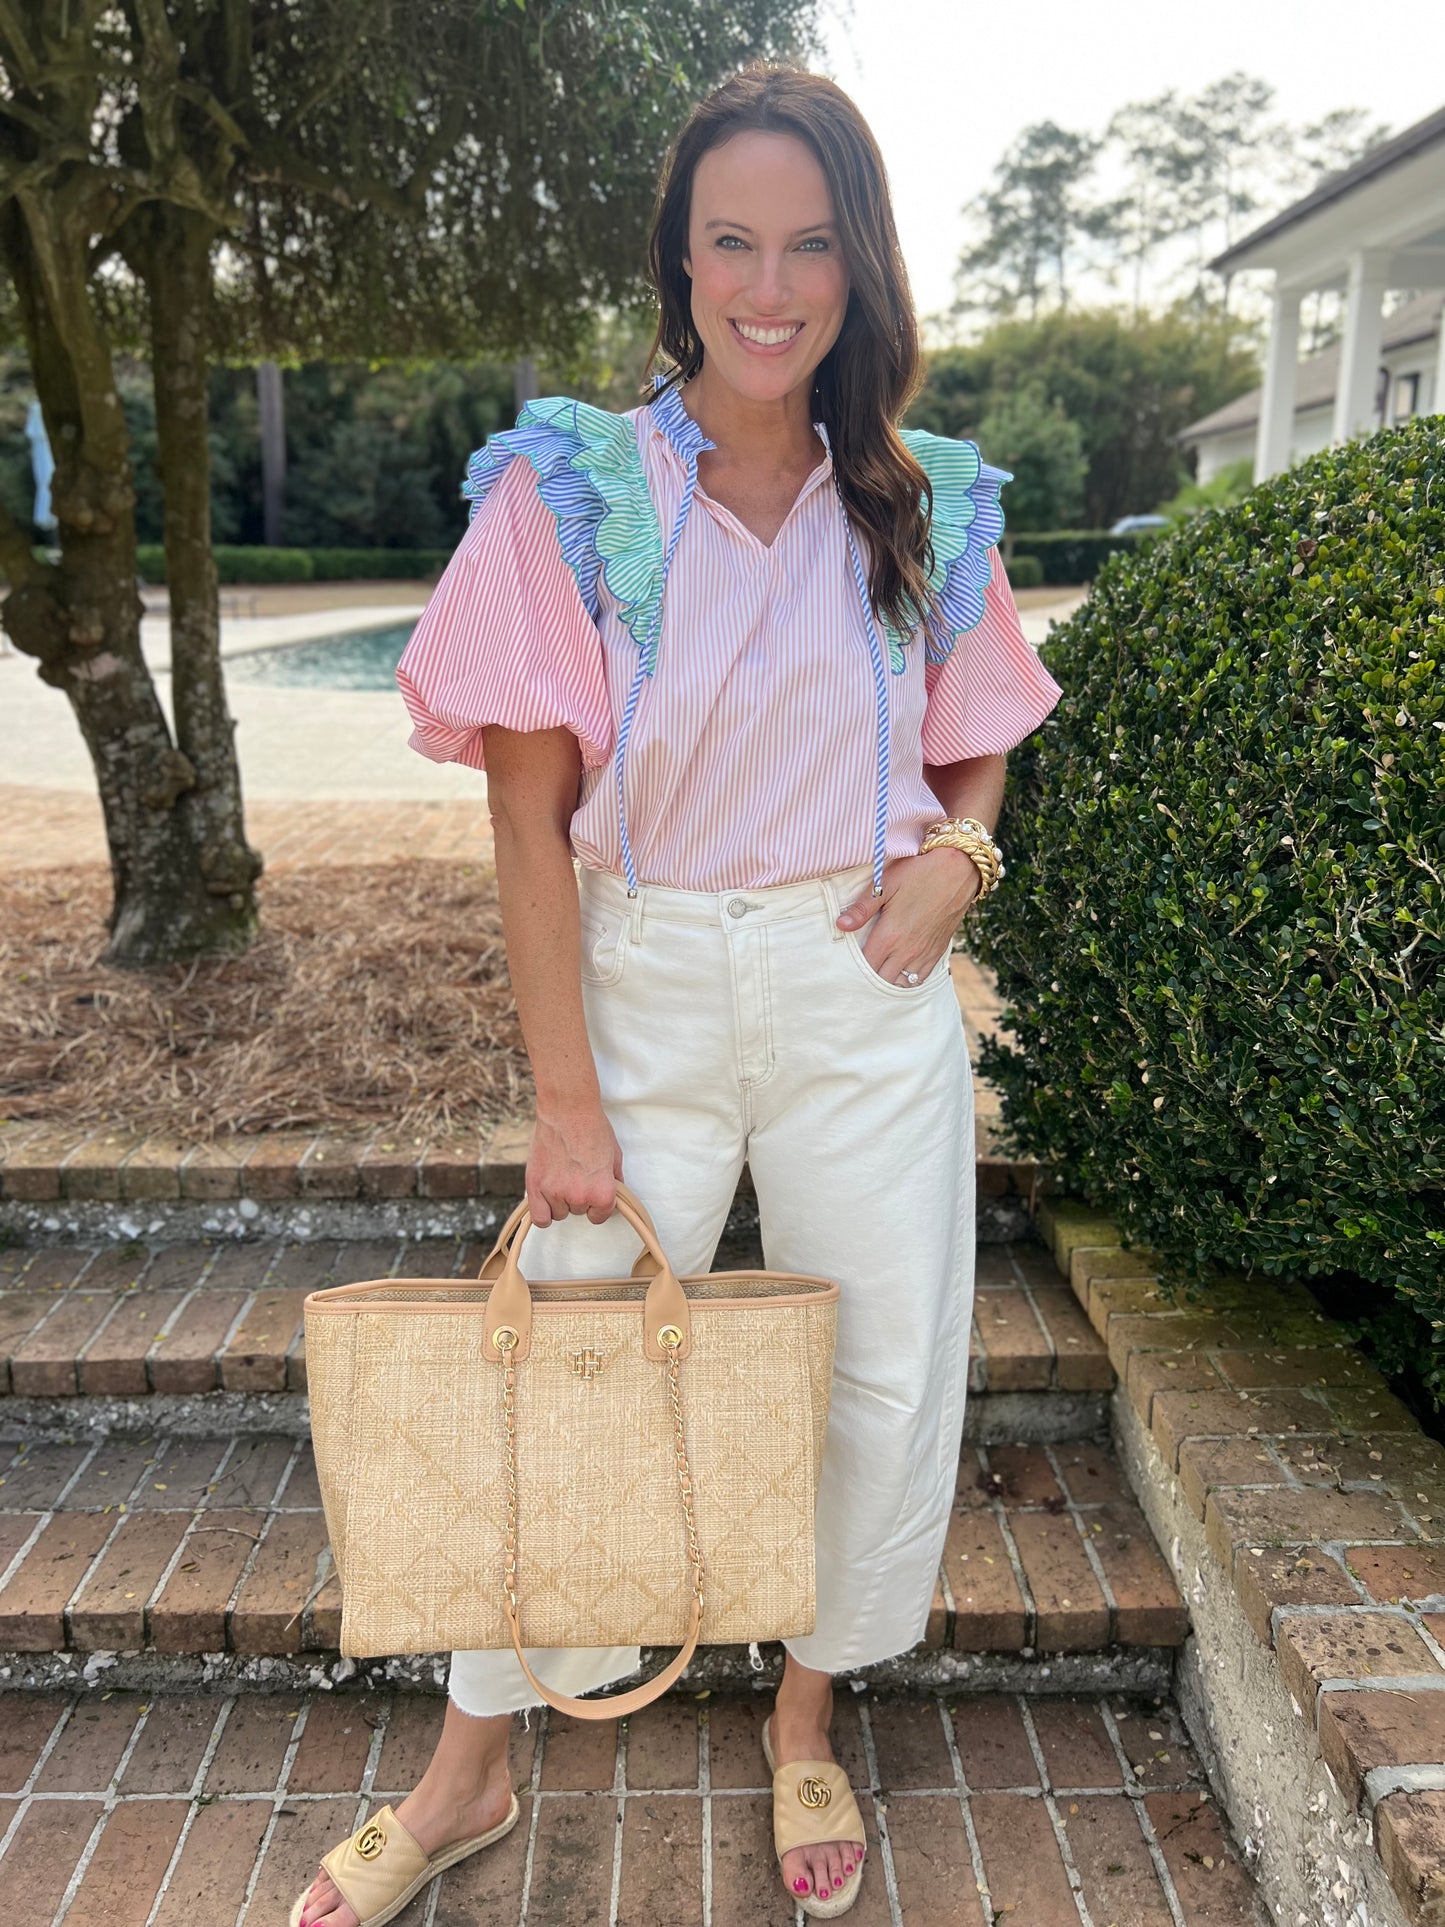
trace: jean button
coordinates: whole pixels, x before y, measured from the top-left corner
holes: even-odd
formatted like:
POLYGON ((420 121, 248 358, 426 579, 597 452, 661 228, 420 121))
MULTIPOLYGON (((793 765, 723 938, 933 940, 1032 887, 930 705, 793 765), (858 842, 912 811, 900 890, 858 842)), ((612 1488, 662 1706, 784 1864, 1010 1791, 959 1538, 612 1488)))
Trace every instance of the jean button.
POLYGON ((729 915, 735 918, 740 918, 747 913, 748 906, 742 898, 733 898, 728 903, 726 907, 729 915))

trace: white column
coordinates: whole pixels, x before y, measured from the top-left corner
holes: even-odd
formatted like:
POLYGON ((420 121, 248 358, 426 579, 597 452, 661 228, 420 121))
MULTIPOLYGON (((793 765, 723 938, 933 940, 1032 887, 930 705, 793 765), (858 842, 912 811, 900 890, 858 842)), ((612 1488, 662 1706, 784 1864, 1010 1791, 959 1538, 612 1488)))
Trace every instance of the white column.
POLYGON ((1376 428, 1375 404, 1381 355, 1382 309, 1387 282, 1388 254, 1361 250, 1350 257, 1333 424, 1333 440, 1338 443, 1376 428))
POLYGON ((1445 415, 1445 308, 1442 308, 1434 369, 1432 394, 1428 399, 1422 398, 1420 411, 1445 415))
POLYGON ((1289 467, 1293 437, 1300 312, 1304 289, 1275 285, 1256 443, 1254 479, 1258 483, 1289 467))

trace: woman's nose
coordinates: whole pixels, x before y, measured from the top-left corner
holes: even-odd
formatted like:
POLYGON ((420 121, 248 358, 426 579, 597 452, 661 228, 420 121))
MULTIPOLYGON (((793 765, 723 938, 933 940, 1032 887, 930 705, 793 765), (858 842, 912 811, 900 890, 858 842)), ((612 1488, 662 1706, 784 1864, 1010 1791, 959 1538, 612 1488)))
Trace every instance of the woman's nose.
POLYGON ((759 306, 773 312, 782 313, 790 295, 785 261, 781 254, 765 253, 760 255, 752 293, 759 306))

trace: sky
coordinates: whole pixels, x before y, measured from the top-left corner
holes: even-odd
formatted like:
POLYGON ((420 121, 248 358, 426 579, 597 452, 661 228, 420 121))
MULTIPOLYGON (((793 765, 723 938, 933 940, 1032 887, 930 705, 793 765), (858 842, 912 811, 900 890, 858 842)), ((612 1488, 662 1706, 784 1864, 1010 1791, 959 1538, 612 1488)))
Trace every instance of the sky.
POLYGON ((1205 0, 1186 5, 1177 0, 1028 0, 1009 8, 952 0, 821 0, 827 72, 853 97, 869 121, 887 164, 917 311, 926 317, 951 303, 954 266, 967 234, 961 206, 986 187, 996 162, 1025 125, 1049 118, 1070 129, 1100 132, 1119 106, 1175 89, 1188 94, 1239 68, 1275 86, 1278 110, 1289 122, 1306 123, 1340 107, 1362 107, 1397 131, 1445 105, 1441 0, 1395 0, 1377 15, 1339 0, 1205 0))

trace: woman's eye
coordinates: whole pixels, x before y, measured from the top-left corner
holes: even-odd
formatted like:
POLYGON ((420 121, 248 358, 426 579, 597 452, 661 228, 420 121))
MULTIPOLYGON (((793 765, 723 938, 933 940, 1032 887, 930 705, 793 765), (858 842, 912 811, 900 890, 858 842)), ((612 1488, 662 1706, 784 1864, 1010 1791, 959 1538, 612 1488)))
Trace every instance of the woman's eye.
MULTIPOLYGON (((815 249, 819 251, 829 251, 830 243, 827 237, 818 236, 810 238, 800 245, 800 250, 815 249)), ((747 242, 739 235, 721 235, 716 243, 719 248, 726 248, 729 243, 736 243, 740 247, 747 247, 747 242)))

